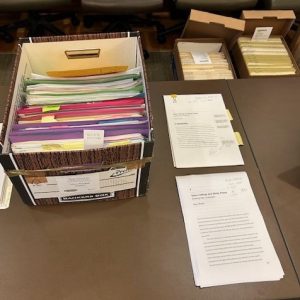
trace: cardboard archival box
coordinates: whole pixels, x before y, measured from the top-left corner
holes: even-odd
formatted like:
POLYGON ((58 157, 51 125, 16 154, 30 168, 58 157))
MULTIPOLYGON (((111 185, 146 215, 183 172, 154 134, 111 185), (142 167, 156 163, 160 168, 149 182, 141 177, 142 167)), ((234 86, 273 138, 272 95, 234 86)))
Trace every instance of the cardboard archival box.
POLYGON ((191 10, 190 15, 183 30, 181 37, 182 39, 189 38, 221 38, 225 40, 226 46, 230 49, 239 35, 244 31, 245 25, 245 21, 243 20, 233 18, 205 12, 195 10, 191 10))
POLYGON ((244 31, 245 21, 242 20, 196 10, 192 10, 183 31, 180 39, 176 41, 174 49, 175 63, 177 72, 177 76, 180 80, 184 79, 183 75, 181 62, 178 53, 179 51, 178 46, 179 44, 187 50, 190 46, 200 49, 216 49, 224 54, 232 71, 234 78, 237 78, 231 60, 228 49, 231 49, 239 35, 244 31), (194 46, 190 44, 195 42, 199 45, 194 46), (223 44, 217 49, 216 47, 219 43, 223 44))
MULTIPOLYGON (((245 20, 245 28, 243 36, 252 37, 257 27, 272 27, 271 36, 278 36, 281 40, 289 55, 294 67, 295 67, 296 73, 295 75, 279 75, 282 76, 296 76, 300 74, 300 72, 296 62, 289 48, 286 43, 284 38, 288 33, 296 18, 294 12, 291 10, 276 10, 258 11, 252 10, 254 11, 243 11, 241 15, 241 19, 245 20)), ((262 76, 250 76, 245 62, 241 51, 237 42, 232 49, 232 54, 234 63, 239 76, 241 78, 264 77, 262 76)), ((270 77, 270 75, 266 77, 270 77)))
POLYGON ((25 203, 31 205, 47 205, 81 201, 122 199, 144 195, 147 189, 149 172, 153 146, 152 117, 147 82, 145 78, 143 52, 140 41, 140 37, 137 32, 125 33, 117 33, 31 38, 24 41, 18 48, 9 91, 1 138, 2 152, 0 159, 2 165, 25 203), (149 122, 149 140, 140 143, 104 148, 76 151, 21 153, 16 154, 11 152, 11 148, 9 140, 9 134, 16 119, 16 111, 22 104, 22 86, 24 76, 31 73, 46 74, 47 70, 55 69, 68 70, 79 67, 92 68, 116 64, 125 65, 129 68, 142 67, 142 78, 144 87, 146 112, 149 122), (87 187, 86 192, 70 196, 60 195, 60 185, 72 185, 73 175, 77 175, 76 180, 82 180, 87 187), (96 49, 100 49, 98 59, 93 58, 69 59, 65 54, 65 50, 96 49), (39 187, 39 195, 51 184, 55 186, 55 193, 50 196, 37 196, 36 187, 39 187), (97 181, 97 189, 93 188, 93 183, 100 178, 109 181, 109 188, 102 186, 97 181), (48 54, 51 47, 51 55, 48 54))
POLYGON ((185 77, 183 71, 182 63, 180 57, 180 52, 184 51, 185 52, 191 52, 196 51, 194 52, 211 53, 222 52, 227 60, 229 68, 232 73, 234 78, 236 78, 235 71, 231 60, 229 52, 227 48, 224 40, 220 38, 202 38, 196 39, 178 39, 175 41, 174 52, 174 56, 176 71, 177 76, 178 80, 185 80, 185 77))

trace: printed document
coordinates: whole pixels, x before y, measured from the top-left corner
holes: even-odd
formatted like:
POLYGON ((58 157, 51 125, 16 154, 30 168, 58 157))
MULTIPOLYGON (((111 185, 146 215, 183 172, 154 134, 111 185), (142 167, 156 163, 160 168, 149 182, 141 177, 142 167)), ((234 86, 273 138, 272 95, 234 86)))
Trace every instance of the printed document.
POLYGON ((177 184, 186 230, 195 282, 196 286, 205 287, 246 282, 273 281, 282 279, 284 273, 266 228, 265 224, 249 182, 246 172, 231 172, 214 174, 182 176, 176 177, 177 184))
MULTIPOLYGON (((11 196, 12 190, 12 184, 10 180, 6 174, 1 164, 0 165, 0 209, 6 209, 9 207, 10 203, 11 196)), ((0 132, 2 131, 3 123, 0 123, 0 132)))
POLYGON ((6 174, 1 164, 0 165, 0 209, 6 209, 9 207, 10 203, 11 196, 12 190, 12 184, 10 180, 6 174))
POLYGON ((164 99, 173 158, 174 166, 178 168, 207 167, 219 166, 240 165, 244 164, 230 121, 227 114, 223 99, 221 94, 197 94, 193 95, 165 95, 164 99))

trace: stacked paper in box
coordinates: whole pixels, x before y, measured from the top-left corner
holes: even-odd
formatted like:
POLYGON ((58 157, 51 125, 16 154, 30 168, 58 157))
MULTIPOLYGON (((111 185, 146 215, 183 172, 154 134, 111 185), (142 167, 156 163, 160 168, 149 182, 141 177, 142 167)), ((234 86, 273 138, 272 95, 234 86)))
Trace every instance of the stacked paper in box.
POLYGON ((149 130, 148 118, 146 118, 144 92, 141 74, 141 67, 111 74, 87 76, 63 77, 49 76, 34 74, 25 79, 25 105, 17 110, 17 124, 14 124, 10 136, 13 153, 64 151, 79 150, 108 147, 141 142, 148 138, 149 130))
POLYGON ((280 75, 292 75, 296 74, 296 70, 290 57, 289 54, 282 41, 280 37, 272 37, 267 40, 253 40, 248 37, 242 37, 238 39, 238 44, 240 48, 249 72, 250 76, 257 76, 280 75))
POLYGON ((183 71, 185 81, 186 80, 196 80, 219 79, 232 79, 234 78, 228 62, 223 52, 219 52, 205 53, 205 57, 202 61, 198 62, 195 54, 191 52, 186 52, 180 51, 179 53, 183 71))

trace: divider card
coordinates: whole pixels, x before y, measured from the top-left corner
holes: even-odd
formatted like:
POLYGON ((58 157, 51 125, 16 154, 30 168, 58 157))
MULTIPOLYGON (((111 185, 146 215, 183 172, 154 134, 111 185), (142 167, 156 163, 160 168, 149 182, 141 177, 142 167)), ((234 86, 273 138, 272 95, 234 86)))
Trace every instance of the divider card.
POLYGON ((196 94, 192 95, 165 95, 164 99, 173 158, 174 166, 178 168, 209 167, 221 166, 242 165, 244 164, 230 121, 227 114, 223 99, 221 94, 196 94))
POLYGON ((274 248, 252 190, 247 174, 243 172, 231 172, 214 174, 182 176, 176 177, 177 184, 186 230, 194 275, 195 285, 203 287, 248 282, 273 281, 282 279, 284 273, 274 248))

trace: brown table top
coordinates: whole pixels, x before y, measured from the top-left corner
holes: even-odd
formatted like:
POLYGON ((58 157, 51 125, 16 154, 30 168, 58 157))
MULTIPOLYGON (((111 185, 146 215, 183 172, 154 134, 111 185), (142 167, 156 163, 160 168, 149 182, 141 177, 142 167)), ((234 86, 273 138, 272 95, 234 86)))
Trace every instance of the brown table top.
POLYGON ((300 210, 300 120, 299 116, 300 112, 300 78, 281 78, 279 79, 258 79, 233 81, 229 83, 230 88, 236 104, 250 143, 273 207, 298 275, 300 281, 300 220, 299 216, 300 210))
POLYGON ((286 298, 300 296, 300 289, 298 281, 267 195, 242 127, 226 82, 222 81, 200 83, 190 82, 163 82, 150 84, 155 132, 155 149, 150 178, 150 188, 146 197, 99 203, 95 202, 47 207, 28 207, 22 203, 17 193, 13 192, 11 207, 7 210, 0 212, 0 237, 1 241, 0 254, 0 294, 2 299, 71 299, 152 299, 255 299, 286 298), (195 173, 204 173, 246 170, 270 235, 286 275, 283 280, 275 282, 251 283, 222 286, 202 289, 195 287, 183 220, 174 176, 195 173), (246 166, 217 168, 189 169, 177 169, 173 167, 162 95, 171 93, 222 93, 226 104, 234 118, 233 127, 242 133, 245 144, 241 149, 246 166))

